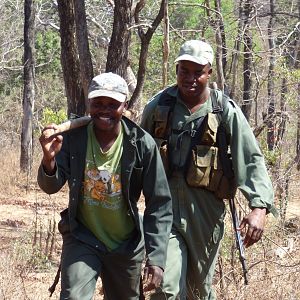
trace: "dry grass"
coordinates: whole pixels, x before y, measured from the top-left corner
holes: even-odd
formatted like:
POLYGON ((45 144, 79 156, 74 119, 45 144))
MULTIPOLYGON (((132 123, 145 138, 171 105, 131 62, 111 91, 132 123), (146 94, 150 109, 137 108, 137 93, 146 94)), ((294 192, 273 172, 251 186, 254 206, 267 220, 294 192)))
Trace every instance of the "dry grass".
MULTIPOLYGON (((40 159, 38 153, 34 165, 34 173, 30 178, 19 173, 19 156, 18 149, 2 149, 0 156, 0 161, 2 168, 2 176, 0 176, 1 203, 0 216, 0 236, 1 240, 0 265, 0 299, 26 299, 41 300, 49 298, 48 288, 52 283, 56 273, 61 250, 61 240, 57 230, 51 229, 59 219, 59 213, 67 204, 67 194, 65 190, 50 197, 40 191, 36 185, 36 172, 40 159), (54 247, 51 251, 51 238, 55 234, 54 247)), ((229 215, 227 221, 227 230, 223 241, 222 252, 216 272, 214 283, 219 299, 234 300, 256 299, 261 300, 269 299, 288 300, 300 299, 300 283, 299 279, 300 269, 300 206, 297 201, 298 190, 293 190, 294 200, 291 204, 288 220, 294 219, 294 223, 280 225, 279 221, 269 216, 266 232, 262 242, 246 250, 247 263, 249 270, 249 285, 244 286, 241 268, 234 247, 229 215)), ((102 299, 99 282, 95 296, 98 300, 102 299)), ((51 299, 59 299, 59 285, 51 299)))
POLYGON ((221 262, 215 276, 215 286, 218 293, 218 299, 250 300, 254 299, 265 300, 269 299, 288 300, 293 300, 300 299, 300 282, 298 278, 300 273, 300 215, 294 219, 295 227, 289 227, 288 223, 280 227, 275 220, 270 220, 261 242, 247 249, 246 254, 249 284, 245 286, 241 266, 234 247, 234 242, 229 229, 224 239, 222 250, 221 262))

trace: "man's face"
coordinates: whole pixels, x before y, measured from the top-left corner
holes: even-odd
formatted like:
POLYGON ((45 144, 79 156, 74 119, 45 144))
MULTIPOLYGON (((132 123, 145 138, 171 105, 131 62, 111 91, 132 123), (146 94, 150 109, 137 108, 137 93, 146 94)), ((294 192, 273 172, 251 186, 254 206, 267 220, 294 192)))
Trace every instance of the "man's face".
POLYGON ((126 102, 122 103, 112 98, 108 97, 98 97, 90 99, 90 114, 93 120, 95 128, 101 131, 110 131, 119 128, 120 121, 124 110, 126 106, 126 102))
POLYGON ((201 65, 190 61, 179 61, 177 68, 177 82, 182 98, 187 100, 192 99, 200 98, 203 92, 207 86, 212 70, 210 64, 205 65, 201 65))

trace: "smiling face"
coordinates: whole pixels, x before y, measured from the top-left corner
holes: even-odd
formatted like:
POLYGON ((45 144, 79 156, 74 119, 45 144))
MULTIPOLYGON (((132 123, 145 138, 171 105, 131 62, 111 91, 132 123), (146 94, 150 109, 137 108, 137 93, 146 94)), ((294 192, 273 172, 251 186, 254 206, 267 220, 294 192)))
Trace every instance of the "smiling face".
POLYGON ((179 61, 176 69, 177 73, 177 82, 180 93, 182 100, 188 103, 193 102, 197 103, 203 101, 206 96, 207 90, 208 81, 211 75, 212 70, 210 64, 202 65, 189 61, 179 61))
POLYGON ((90 102, 90 114, 94 124, 95 129, 101 132, 105 132, 118 133, 120 128, 120 122, 123 112, 126 107, 126 102, 120 102, 112 98, 108 97, 96 97, 89 100, 90 102))

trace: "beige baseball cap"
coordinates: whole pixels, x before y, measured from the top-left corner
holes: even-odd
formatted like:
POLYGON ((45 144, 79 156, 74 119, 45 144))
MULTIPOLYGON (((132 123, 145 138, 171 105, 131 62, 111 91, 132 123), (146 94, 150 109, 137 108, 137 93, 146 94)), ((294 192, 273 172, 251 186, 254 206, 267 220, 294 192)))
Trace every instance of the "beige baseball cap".
POLYGON ((103 73, 93 78, 90 84, 88 91, 88 98, 90 99, 98 97, 109 97, 114 99, 120 102, 125 102, 128 95, 128 87, 126 82, 123 78, 116 74, 110 72, 108 73, 103 73))
POLYGON ((175 63, 186 60, 186 61, 190 61, 194 62, 198 64, 205 65, 209 63, 212 65, 214 58, 214 53, 212 48, 208 43, 198 40, 190 40, 186 42, 181 46, 180 50, 179 55, 175 61, 175 63))

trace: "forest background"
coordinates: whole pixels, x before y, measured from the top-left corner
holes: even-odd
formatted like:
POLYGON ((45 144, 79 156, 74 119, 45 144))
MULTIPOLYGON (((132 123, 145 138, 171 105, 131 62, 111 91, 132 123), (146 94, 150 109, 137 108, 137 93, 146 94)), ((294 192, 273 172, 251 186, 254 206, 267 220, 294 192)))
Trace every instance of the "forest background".
MULTIPOLYGON (((269 216, 264 238, 256 245, 246 250, 249 284, 244 286, 242 269, 239 262, 229 213, 226 221, 227 228, 218 262, 214 283, 219 299, 300 299, 300 216, 299 191, 300 145, 300 2, 295 0, 235 0, 173 1, 161 0, 136 1, 122 0, 91 1, 43 0, 2 0, 0 4, 1 23, 0 32, 0 160, 2 167, 0 178, 0 236, 1 240, 0 287, 0 299, 49 299, 48 288, 52 283, 56 273, 61 249, 61 239, 57 232, 56 226, 60 211, 67 205, 67 187, 55 195, 47 196, 38 189, 36 182, 36 174, 41 155, 38 140, 41 128, 51 122, 60 123, 75 115, 81 116, 86 114, 87 86, 93 76, 105 71, 113 71, 124 77, 129 84, 131 96, 129 104, 132 119, 138 122, 143 106, 158 91, 175 82, 175 69, 174 62, 181 44, 187 39, 200 39, 208 41, 216 52, 212 81, 239 104, 251 126, 264 154, 275 192, 275 202, 279 212, 278 219, 269 216)), ((236 198, 240 219, 249 208, 239 193, 236 198)), ((102 299, 101 281, 94 299, 102 299)), ((59 284, 52 298, 58 299, 59 284)))

